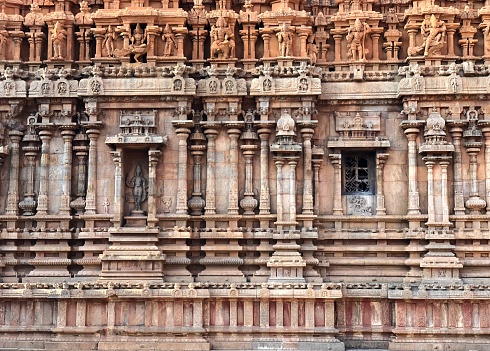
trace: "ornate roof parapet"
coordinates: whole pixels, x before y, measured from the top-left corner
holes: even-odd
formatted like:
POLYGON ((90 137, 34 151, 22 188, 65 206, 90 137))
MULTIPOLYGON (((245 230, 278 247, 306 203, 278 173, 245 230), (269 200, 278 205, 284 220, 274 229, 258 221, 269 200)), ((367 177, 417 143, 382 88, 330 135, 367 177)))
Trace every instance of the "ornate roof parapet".
POLYGON ((197 93, 198 96, 242 96, 247 94, 247 88, 245 79, 241 78, 234 78, 237 76, 238 70, 235 68, 228 67, 224 73, 224 78, 222 71, 220 75, 214 67, 206 67, 200 74, 207 78, 198 80, 197 93))
POLYGON ((14 98, 12 97, 25 98, 27 95, 26 88, 26 84, 25 80, 17 78, 25 78, 27 73, 19 69, 6 68, 5 70, 1 71, 0 82, 0 98, 14 98))

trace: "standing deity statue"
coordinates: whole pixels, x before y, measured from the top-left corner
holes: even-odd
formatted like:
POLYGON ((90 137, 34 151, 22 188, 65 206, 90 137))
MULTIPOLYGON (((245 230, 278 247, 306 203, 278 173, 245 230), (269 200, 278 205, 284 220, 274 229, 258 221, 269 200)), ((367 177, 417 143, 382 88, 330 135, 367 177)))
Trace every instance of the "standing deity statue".
POLYGON ((423 50, 424 52, 424 56, 441 55, 441 51, 445 41, 446 31, 446 27, 444 21, 440 21, 432 14, 428 24, 426 19, 422 22, 421 27, 421 32, 424 38, 422 45, 417 47, 410 47, 408 50, 408 56, 412 56, 423 50))
POLYGON ((310 59, 310 63, 311 65, 315 65, 317 61, 318 57, 318 48, 316 44, 312 42, 312 43, 309 44, 308 53, 308 55, 310 59))
POLYGON ((174 49, 177 49, 177 44, 175 39, 175 35, 173 33, 168 23, 165 27, 162 37, 162 39, 164 42, 164 56, 168 57, 169 56, 173 56, 174 49))
POLYGON ((287 26, 285 22, 284 21, 282 27, 276 34, 276 35, 278 39, 280 56, 282 57, 286 57, 290 56, 290 52, 292 51, 293 33, 291 28, 287 26))
POLYGON ((5 57, 5 45, 7 42, 7 37, 4 33, 0 33, 0 57, 5 57))
POLYGON ((366 22, 362 23, 358 17, 352 26, 348 30, 347 35, 348 57, 355 61, 363 61, 368 51, 365 44, 367 34, 370 33, 370 27, 366 22))
POLYGON ((65 41, 67 37, 66 32, 61 26, 60 22, 58 21, 57 21, 54 26, 54 27, 51 31, 51 38, 53 46, 53 59, 63 59, 62 52, 62 48, 65 41))
POLYGON ((143 202, 147 199, 147 189, 148 183, 147 179, 143 177, 141 166, 138 164, 136 167, 134 175, 132 179, 127 183, 128 187, 134 188, 132 192, 135 206, 134 212, 141 212, 141 206, 143 202))
POLYGON ((105 47, 107 52, 107 56, 112 57, 114 57, 114 51, 115 47, 114 46, 114 42, 117 38, 117 36, 113 28, 110 24, 105 35, 104 41, 103 44, 105 47))

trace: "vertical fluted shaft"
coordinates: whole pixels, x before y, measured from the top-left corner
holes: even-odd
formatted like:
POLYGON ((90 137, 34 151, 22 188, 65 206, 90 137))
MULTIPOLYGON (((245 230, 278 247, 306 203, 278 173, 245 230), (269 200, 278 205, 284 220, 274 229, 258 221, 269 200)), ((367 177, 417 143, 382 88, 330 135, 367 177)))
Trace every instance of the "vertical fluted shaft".
POLYGON ((207 149, 207 165, 206 192, 206 197, 205 214, 208 215, 216 214, 216 176, 215 171, 216 156, 215 141, 219 132, 215 129, 210 128, 205 130, 205 134, 208 140, 207 149))
POLYGON ((384 167, 388 154, 377 154, 376 167, 377 172, 376 177, 376 182, 377 200, 376 215, 386 215, 386 211, 384 197, 384 167))
POLYGON ((448 180, 447 169, 449 164, 450 163, 446 161, 442 161, 441 163, 440 161, 441 173, 441 186, 442 208, 442 222, 445 223, 449 223, 449 212, 448 189, 448 180))
POLYGON ((432 161, 428 161, 426 162, 427 172, 427 184, 428 206, 428 222, 430 223, 434 223, 435 221, 435 213, 434 190, 434 186, 433 167, 435 163, 432 161))
POLYGON ((260 214, 270 214, 270 201, 269 178, 269 147, 268 143, 269 139, 269 136, 271 132, 269 128, 261 128, 257 131, 260 139, 260 201, 259 208, 260 214))
POLYGON ((277 171, 276 182, 276 190, 277 196, 276 194, 277 203, 276 208, 277 206, 276 214, 277 212, 277 223, 278 221, 282 227, 281 221, 282 223, 283 221, 283 204, 282 197, 283 191, 282 186, 282 182, 283 174, 282 176, 283 161, 281 160, 276 160, 275 163, 277 171))
POLYGON ((490 211, 490 128, 486 127, 488 128, 482 128, 483 133, 485 138, 485 149, 484 153, 485 163, 485 182, 486 202, 487 206, 486 209, 488 214, 490 211))
POLYGON ((9 183, 7 199, 7 206, 6 213, 9 215, 18 215, 19 184, 20 156, 20 141, 23 135, 20 131, 13 130, 9 132, 9 137, 11 142, 10 161, 9 183))
POLYGON ((111 151, 111 155, 114 163, 114 216, 113 218, 114 226, 117 227, 121 226, 122 222, 123 211, 122 206, 121 200, 123 196, 122 187, 123 186, 122 181, 122 154, 121 150, 111 151))
POLYGON ((176 131, 177 137, 179 141, 178 148, 178 165, 177 172, 178 184, 177 193, 176 214, 187 214, 188 209, 187 202, 187 141, 190 131, 188 128, 178 128, 176 131))
POLYGON ((313 209, 312 168, 312 150, 311 139, 315 130, 311 128, 302 128, 301 133, 303 137, 303 142, 304 172, 303 203, 302 214, 313 214, 313 209))
POLYGON ((291 223, 291 229, 295 228, 294 222, 296 222, 296 207, 297 209, 296 202, 296 171, 297 161, 295 160, 290 160, 288 163, 290 168, 289 185, 289 196, 290 216, 289 220, 291 223))
POLYGON ((157 223, 156 216, 157 211, 156 206, 156 193, 155 189, 156 181, 156 174, 157 174, 156 170, 160 155, 161 155, 161 151, 157 150, 150 149, 148 152, 149 164, 149 170, 148 193, 148 226, 153 226, 157 223))
POLYGON ((409 189, 409 193, 408 214, 420 214, 419 201, 419 196, 417 180, 417 150, 416 139, 419 132, 418 128, 410 128, 405 130, 408 140, 408 167, 409 189))
POLYGON ((332 164, 334 168, 334 192, 333 215, 343 215, 342 200, 341 168, 342 162, 342 158, 341 154, 330 154, 329 157, 332 164))
POLYGON ((238 155, 238 139, 240 135, 240 130, 236 128, 231 128, 227 130, 230 140, 230 148, 229 146, 230 154, 230 165, 229 169, 230 173, 230 177, 228 199, 228 214, 238 214, 238 155))
POLYGON ((95 129, 88 129, 87 134, 89 138, 89 146, 88 169, 88 181, 87 188, 86 201, 85 214, 94 214, 97 212, 96 205, 96 194, 97 186, 96 182, 97 178, 97 140, 101 130, 93 128, 95 129))
POLYGON ((459 126, 451 126, 450 132, 452 137, 452 142, 454 146, 453 161, 453 174, 454 178, 453 182, 454 186, 454 214, 459 215, 465 214, 464 199, 463 189, 462 172, 462 161, 461 140, 463 129, 459 126))
POLYGON ((64 142, 63 153, 63 177, 61 186, 62 188, 61 203, 60 210, 60 214, 65 215, 70 215, 71 182, 72 166, 72 143, 75 132, 69 129, 64 129, 61 133, 64 142))
POLYGON ((37 215, 44 215, 48 214, 49 204, 48 205, 49 183, 49 163, 50 141, 52 136, 52 132, 48 130, 42 130, 39 132, 39 136, 42 142, 41 149, 40 175, 39 192, 37 208, 37 215))

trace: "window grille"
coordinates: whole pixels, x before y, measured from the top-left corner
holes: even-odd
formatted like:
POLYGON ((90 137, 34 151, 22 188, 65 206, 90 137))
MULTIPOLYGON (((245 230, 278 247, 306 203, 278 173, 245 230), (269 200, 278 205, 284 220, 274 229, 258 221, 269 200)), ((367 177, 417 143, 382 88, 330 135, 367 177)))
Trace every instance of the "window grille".
POLYGON ((343 164, 344 166, 344 194, 374 194, 375 175, 374 168, 374 155, 369 154, 367 155, 345 155, 343 164))

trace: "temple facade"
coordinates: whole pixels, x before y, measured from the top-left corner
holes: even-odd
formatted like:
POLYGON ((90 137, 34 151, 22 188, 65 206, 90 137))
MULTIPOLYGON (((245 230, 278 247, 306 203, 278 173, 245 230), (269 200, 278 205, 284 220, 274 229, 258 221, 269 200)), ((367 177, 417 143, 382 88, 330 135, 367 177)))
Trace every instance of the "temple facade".
POLYGON ((342 351, 356 349, 403 351, 489 351, 490 343, 490 5, 489 1, 403 0, 88 0, 1 0, 0 9, 0 350, 252 351, 257 350, 342 351))

